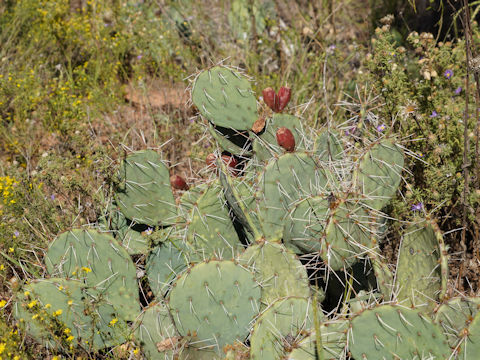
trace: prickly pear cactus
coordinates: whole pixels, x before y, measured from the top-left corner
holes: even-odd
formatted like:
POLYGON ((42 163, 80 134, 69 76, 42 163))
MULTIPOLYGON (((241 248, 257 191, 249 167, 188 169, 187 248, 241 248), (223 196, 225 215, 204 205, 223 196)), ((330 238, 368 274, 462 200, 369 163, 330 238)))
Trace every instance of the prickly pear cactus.
POLYGON ((152 226, 163 226, 175 223, 177 215, 177 210, 171 188, 169 171, 163 162, 159 154, 152 150, 134 152, 127 156, 122 162, 118 173, 119 183, 118 188, 115 194, 116 202, 125 217, 137 223, 152 226))
POLYGON ((195 80, 192 91, 192 98, 193 102, 203 116, 215 125, 238 130, 250 130, 258 117, 256 100, 252 92, 251 86, 248 80, 238 72, 223 66, 217 66, 201 72, 195 80))
POLYGON ((68 280, 60 278, 51 278, 32 282, 25 286, 22 292, 17 295, 17 301, 14 308, 14 315, 19 321, 21 327, 26 329, 28 333, 38 341, 56 349, 70 349, 70 346, 81 346, 85 349, 92 351, 123 343, 130 332, 125 321, 121 317, 117 317, 115 309, 101 298, 99 293, 86 287, 82 282, 75 280, 68 280))
POLYGON ((176 277, 186 269, 191 262, 199 262, 201 258, 195 257, 195 253, 188 243, 187 243, 181 239, 172 239, 169 241, 163 242, 160 246, 156 247, 150 254, 147 259, 146 267, 146 271, 151 289, 156 296, 163 298, 169 290, 172 282, 176 277))
POLYGON ((354 174, 354 179, 355 185, 359 193, 364 194, 363 202, 374 209, 380 210, 387 204, 396 192, 400 182, 404 163, 403 150, 391 140, 384 140, 379 143, 374 145, 363 157, 360 161, 357 169, 354 174))
POLYGON ((303 254, 313 253, 321 251, 323 243, 324 231, 330 212, 330 207, 328 195, 321 196, 309 197, 297 203, 295 207, 289 213, 285 220, 283 235, 283 241, 287 247, 293 249, 296 253, 303 254))
POLYGON ((224 346, 238 341, 243 342, 248 335, 251 322, 259 310, 261 291, 251 272, 231 261, 221 261, 213 260, 208 262, 198 263, 180 276, 174 284, 169 296, 169 304, 173 318, 179 332, 182 336, 193 336, 191 347, 210 349, 220 354, 224 346))
POLYGON ((262 302, 262 308, 264 308, 277 299, 289 296, 309 297, 310 291, 307 272, 305 268, 292 252, 286 249, 283 245, 274 243, 260 243, 249 247, 239 258, 239 263, 249 268, 255 273, 256 279, 259 283, 262 290, 261 300, 262 302))
POLYGON ((460 337, 458 356, 459 359, 471 360, 478 359, 480 351, 480 317, 477 313, 467 328, 462 329, 459 335, 460 337))
POLYGON ((140 309, 138 288, 136 278, 136 268, 128 253, 122 248, 112 236, 92 230, 81 230, 77 229, 62 233, 51 243, 47 252, 46 263, 47 269, 50 275, 81 280, 89 287, 99 292, 116 310, 121 318, 132 321, 138 314, 140 309))
POLYGON ((276 136, 276 132, 279 128, 284 127, 288 128, 294 136, 295 142, 295 147, 297 151, 304 151, 305 147, 303 135, 304 131, 300 119, 292 115, 284 114, 275 114, 267 120, 265 130, 256 137, 253 142, 253 150, 258 160, 262 162, 266 162, 274 156, 279 155, 284 153, 284 149, 277 144, 276 136))
POLYGON ((449 344, 452 348, 456 347, 460 340, 459 335, 461 335, 464 329, 468 328, 469 325, 478 312, 480 305, 480 298, 474 297, 459 297, 455 298, 452 298, 435 310, 434 317, 435 322, 441 325, 448 339, 449 344))
POLYGON ((133 229, 133 223, 129 224, 128 221, 122 213, 111 205, 109 213, 99 219, 99 227, 102 231, 111 232, 122 246, 126 249, 129 254, 144 254, 148 252, 149 246, 148 239, 140 232, 133 229))
POLYGON ((209 185, 209 187, 199 198, 196 204, 192 209, 190 215, 190 221, 188 225, 186 237, 188 241, 198 253, 203 255, 206 259, 212 257, 233 259, 243 247, 234 228, 224 195, 223 190, 217 180, 209 185))
POLYGON ((447 260, 445 255, 442 235, 436 227, 432 223, 424 222, 426 223, 411 226, 405 230, 399 250, 399 258, 397 262, 396 279, 396 295, 397 299, 402 305, 409 306, 414 306, 428 311, 433 309, 435 302, 442 298, 443 294, 446 290, 446 283, 448 276, 448 269, 447 260))
POLYGON ((351 330, 348 334, 348 347, 354 359, 448 359, 451 353, 447 338, 443 335, 441 327, 435 323, 423 313, 415 309, 410 309, 396 305, 382 305, 362 312, 351 320, 351 330))
MULTIPOLYGON (((330 322, 324 323, 320 326, 322 355, 321 359, 328 360, 341 360, 346 359, 346 355, 345 351, 347 338, 348 321, 344 320, 337 320, 330 322)), ((287 360, 317 360, 316 332, 312 332, 309 336, 305 338, 298 343, 298 347, 294 348, 289 355, 287 360)))
POLYGON ((313 159, 306 153, 297 152, 295 153, 288 153, 271 160, 266 167, 259 183, 260 188, 256 196, 260 200, 259 217, 263 232, 267 240, 278 241, 282 238, 285 217, 286 217, 290 208, 298 201, 309 196, 313 193, 326 193, 333 180, 333 175, 326 169, 320 168, 313 159))
POLYGON ((314 148, 314 153, 318 156, 319 160, 324 162, 333 161, 341 161, 344 157, 344 151, 343 146, 338 133, 334 131, 329 130, 325 130, 315 139, 314 148))
POLYGON ((257 319, 250 339, 251 343, 251 351, 250 355, 252 360, 275 360, 280 359, 285 356, 295 344, 299 342, 308 335, 307 330, 313 326, 312 306, 310 299, 299 297, 288 297, 279 299, 264 311, 257 319))
POLYGON ((370 216, 368 212, 360 202, 352 200, 340 201, 333 210, 325 229, 325 238, 326 246, 321 246, 320 255, 332 270, 340 270, 345 267, 349 267, 357 262, 359 259, 367 257, 368 253, 375 247, 376 240, 370 228, 370 216))
POLYGON ((149 305, 141 314, 137 319, 134 328, 134 337, 136 341, 142 348, 144 355, 149 359, 172 359, 182 351, 183 346, 182 339, 178 334, 176 330, 167 306, 162 302, 149 305))

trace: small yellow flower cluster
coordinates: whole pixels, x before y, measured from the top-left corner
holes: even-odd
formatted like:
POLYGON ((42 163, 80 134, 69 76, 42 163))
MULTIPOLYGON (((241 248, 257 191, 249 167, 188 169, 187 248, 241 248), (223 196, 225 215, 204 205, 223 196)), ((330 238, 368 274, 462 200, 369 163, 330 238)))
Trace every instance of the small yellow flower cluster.
MULTIPOLYGON (((17 201, 14 198, 14 188, 18 183, 18 182, 15 178, 8 176, 3 176, 5 177, 0 177, 0 191, 1 199, 4 205, 13 204, 17 201)), ((1 216, 1 211, 0 214, 1 216)))

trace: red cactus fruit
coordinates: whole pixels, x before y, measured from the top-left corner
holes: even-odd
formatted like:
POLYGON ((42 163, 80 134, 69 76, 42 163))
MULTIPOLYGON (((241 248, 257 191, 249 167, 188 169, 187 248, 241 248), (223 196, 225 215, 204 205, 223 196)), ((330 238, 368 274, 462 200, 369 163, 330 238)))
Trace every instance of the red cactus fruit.
POLYGON ((281 112, 286 106, 289 102, 291 97, 291 89, 283 86, 279 89, 277 97, 278 99, 277 111, 275 112, 281 112))
POLYGON ((227 167, 234 168, 238 165, 238 162, 236 158, 232 156, 224 155, 221 156, 222 160, 227 167))
POLYGON ((189 186, 188 185, 182 177, 178 175, 172 175, 170 178, 171 186, 172 184, 173 188, 180 190, 188 190, 189 186))
POLYGON ((278 99, 277 101, 277 96, 273 88, 269 87, 265 89, 262 92, 264 102, 274 111, 276 112, 277 105, 278 99))
POLYGON ((211 153, 212 154, 207 155, 206 160, 207 167, 211 169, 216 167, 215 161, 216 163, 216 158, 217 158, 215 154, 211 153))
POLYGON ((295 147, 295 139, 292 133, 288 128, 284 127, 280 127, 277 131, 276 134, 277 143, 287 151, 290 152, 294 151, 295 147))

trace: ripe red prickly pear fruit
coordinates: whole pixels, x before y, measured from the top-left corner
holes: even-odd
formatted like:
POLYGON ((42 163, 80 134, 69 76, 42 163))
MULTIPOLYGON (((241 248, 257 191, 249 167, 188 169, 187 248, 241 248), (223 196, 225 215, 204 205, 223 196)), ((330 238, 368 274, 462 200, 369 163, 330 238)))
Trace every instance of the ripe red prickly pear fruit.
POLYGON ((277 97, 278 101, 277 112, 281 112, 286 106, 290 100, 291 96, 291 89, 283 86, 279 89, 277 97))
POLYGON ((182 177, 178 175, 172 175, 170 178, 171 186, 172 184, 173 188, 180 190, 188 190, 189 186, 188 185, 182 177))
POLYGON ((238 165, 238 162, 235 157, 226 155, 222 155, 221 157, 223 162, 227 167, 234 168, 238 165))
POLYGON ((277 131, 276 134, 277 143, 287 151, 290 152, 294 151, 295 147, 295 139, 292 133, 288 128, 284 127, 280 127, 277 131))
POLYGON ((216 163, 216 158, 217 158, 215 154, 211 153, 212 154, 207 155, 206 160, 207 168, 212 169, 216 167, 215 161, 216 163))
POLYGON ((277 96, 273 88, 269 87, 265 89, 262 92, 264 102, 275 112, 276 112, 277 105, 278 99, 277 101, 277 96))

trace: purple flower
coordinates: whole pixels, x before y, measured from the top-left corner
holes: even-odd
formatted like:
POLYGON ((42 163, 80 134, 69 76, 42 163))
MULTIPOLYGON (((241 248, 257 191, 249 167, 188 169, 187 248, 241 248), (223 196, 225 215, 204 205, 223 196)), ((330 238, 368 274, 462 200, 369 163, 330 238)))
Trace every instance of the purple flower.
POLYGON ((446 79, 450 79, 453 75, 453 71, 449 69, 447 69, 446 71, 445 69, 444 75, 446 79))
POLYGON ((19 234, 18 230, 15 230, 14 232, 14 236, 17 237, 19 236, 19 234))
POLYGON ((55 200, 55 196, 53 193, 50 197, 52 201, 55 200))
POLYGON ((433 118, 438 116, 438 113, 434 110, 430 116, 430 118, 433 118))
POLYGON ((376 128, 378 132, 383 132, 386 128, 385 124, 380 124, 382 125, 378 125, 376 128))
POLYGON ((137 56, 137 60, 141 60, 143 56, 142 54, 141 54, 137 56))
POLYGON ((354 134, 356 130, 356 126, 352 126, 354 127, 349 128, 346 130, 345 131, 345 135, 352 135, 354 134))
POLYGON ((421 211, 423 208, 423 204, 424 203, 420 202, 416 204, 414 204, 411 206, 411 210, 415 212, 416 211, 421 211))
POLYGON ((459 86, 455 91, 455 94, 458 95, 462 92, 462 87, 459 86))

